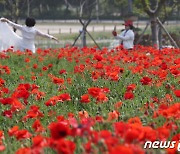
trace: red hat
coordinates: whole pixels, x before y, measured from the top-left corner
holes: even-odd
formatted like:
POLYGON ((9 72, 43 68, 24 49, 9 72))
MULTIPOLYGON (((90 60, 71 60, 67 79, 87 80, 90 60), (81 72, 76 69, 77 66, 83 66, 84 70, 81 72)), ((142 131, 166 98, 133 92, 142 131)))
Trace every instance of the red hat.
POLYGON ((130 20, 129 20, 125 21, 126 22, 122 25, 129 26, 133 26, 133 22, 130 20))

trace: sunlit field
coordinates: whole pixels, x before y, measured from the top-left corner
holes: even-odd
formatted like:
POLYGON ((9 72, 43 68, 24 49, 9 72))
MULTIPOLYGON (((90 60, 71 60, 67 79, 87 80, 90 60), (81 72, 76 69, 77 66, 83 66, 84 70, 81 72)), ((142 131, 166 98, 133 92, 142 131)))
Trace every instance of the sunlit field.
POLYGON ((0 119, 0 151, 3 154, 38 154, 42 153, 49 154, 53 153, 64 154, 96 154, 100 153, 105 154, 129 154, 162 153, 176 154, 180 148, 179 144, 180 136, 180 49, 167 48, 160 50, 149 47, 138 46, 132 51, 122 50, 120 46, 110 50, 106 48, 99 49, 95 47, 86 47, 82 48, 66 46, 67 47, 53 49, 49 48, 45 49, 38 48, 35 54, 30 51, 23 52, 19 51, 13 51, 12 48, 0 53, 0 110, 1 114, 0 119), (159 148, 153 149, 148 145, 146 149, 144 147, 146 141, 162 141, 165 146, 156 145, 159 148), (171 145, 167 141, 175 141, 171 145))

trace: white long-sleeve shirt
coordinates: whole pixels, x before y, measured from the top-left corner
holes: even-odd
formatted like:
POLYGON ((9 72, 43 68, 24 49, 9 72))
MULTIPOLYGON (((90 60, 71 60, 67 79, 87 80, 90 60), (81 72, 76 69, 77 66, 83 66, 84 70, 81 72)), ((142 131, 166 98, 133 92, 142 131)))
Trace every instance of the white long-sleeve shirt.
POLYGON ((126 31, 125 29, 120 35, 115 36, 115 38, 120 40, 120 44, 123 43, 123 47, 126 49, 132 49, 134 46, 134 42, 133 44, 134 40, 134 32, 130 29, 126 31))
POLYGON ((18 47, 19 45, 19 49, 23 51, 23 50, 28 49, 32 51, 33 52, 35 52, 35 46, 34 42, 35 38, 37 35, 43 37, 52 39, 54 37, 48 34, 43 33, 35 28, 36 27, 30 27, 17 24, 13 22, 10 21, 7 23, 16 29, 20 30, 22 35, 22 41, 20 41, 18 47))

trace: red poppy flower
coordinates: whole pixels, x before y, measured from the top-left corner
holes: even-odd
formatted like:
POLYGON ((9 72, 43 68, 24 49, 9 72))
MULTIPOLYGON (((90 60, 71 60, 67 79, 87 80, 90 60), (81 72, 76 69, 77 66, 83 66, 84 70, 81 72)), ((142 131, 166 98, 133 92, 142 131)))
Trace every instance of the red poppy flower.
POLYGON ((48 69, 48 67, 44 66, 42 69, 43 71, 47 71, 48 69))
POLYGON ((88 89, 88 92, 91 96, 96 97, 98 96, 101 91, 101 88, 96 87, 92 87, 88 89))
POLYGON ((58 96, 59 100, 63 102, 66 101, 70 101, 71 99, 70 95, 67 93, 63 93, 65 94, 62 94, 58 96))
POLYGON ((13 111, 11 110, 6 110, 1 114, 4 116, 10 118, 12 118, 13 114, 13 111))
POLYGON ((84 149, 85 149, 86 153, 93 153, 92 150, 93 152, 92 145, 91 141, 89 141, 83 145, 84 149))
POLYGON ((4 151, 6 148, 4 145, 0 145, 0 152, 4 151))
POLYGON ((95 54, 93 60, 102 61, 103 59, 103 57, 99 54, 95 54))
POLYGON ((95 119, 97 122, 103 122, 104 120, 102 116, 96 116, 95 119))
POLYGON ((8 105, 7 104, 11 105, 13 101, 13 98, 0 98, 0 103, 4 105, 8 105))
POLYGON ((123 103, 122 102, 118 102, 113 106, 117 109, 121 107, 123 103))
POLYGON ((16 153, 17 154, 31 154, 32 153, 31 148, 21 148, 17 150, 16 153))
POLYGON ((59 97, 58 96, 54 96, 52 97, 47 101, 46 101, 45 105, 48 106, 52 106, 56 105, 59 100, 59 97))
POLYGON ((127 91, 131 91, 135 90, 136 86, 136 84, 132 84, 128 85, 126 89, 127 91))
POLYGON ((170 130, 164 127, 159 127, 158 129, 157 127, 158 138, 162 141, 167 140, 170 134, 170 130))
POLYGON ((28 59, 27 57, 24 61, 27 63, 31 62, 30 61, 29 57, 28 59))
POLYGON ((74 69, 74 73, 80 73, 84 72, 85 66, 84 64, 80 64, 79 66, 75 66, 74 69))
POLYGON ((166 63, 164 62, 160 65, 161 69, 166 70, 168 67, 166 63))
POLYGON ((4 138, 4 134, 2 130, 0 130, 0 140, 4 138))
POLYGON ((52 77, 53 84, 54 83, 60 85, 60 84, 64 84, 64 79, 55 77, 52 77))
POLYGON ((53 64, 48 64, 48 68, 52 68, 53 66, 53 64))
POLYGON ((70 131, 69 127, 65 124, 61 122, 54 122, 50 124, 49 127, 51 135, 52 138, 56 140, 66 137, 68 134, 69 136, 70 131))
POLYGON ((20 81, 21 80, 25 80, 25 77, 23 76, 19 76, 20 81))
POLYGON ((65 69, 61 69, 59 72, 59 74, 66 74, 67 73, 65 69))
POLYGON ((32 147, 35 148, 36 146, 39 150, 40 147, 43 147, 47 145, 47 143, 44 137, 39 135, 32 138, 33 143, 32 147))
POLYGON ((34 82, 37 78, 36 76, 31 76, 31 78, 34 82))
POLYGON ((27 113, 27 115, 23 117, 24 122, 25 121, 30 118, 40 118, 44 116, 44 114, 40 111, 38 106, 34 105, 33 104, 30 108, 30 109, 27 113))
POLYGON ((119 116, 119 112, 115 111, 111 111, 113 112, 109 112, 108 115, 108 120, 107 118, 108 121, 117 120, 119 116))
POLYGON ((126 100, 129 99, 133 99, 134 98, 134 94, 131 92, 125 92, 124 97, 126 100))
POLYGON ((26 139, 31 137, 32 136, 28 131, 24 129, 25 130, 19 130, 14 134, 17 140, 26 139))
POLYGON ((16 111, 24 109, 26 107, 17 99, 13 99, 13 101, 11 105, 11 109, 13 112, 16 111))
POLYGON ((78 116, 79 114, 80 119, 88 118, 89 116, 88 112, 86 111, 79 111, 78 116))
POLYGON ((4 81, 1 77, 0 80, 0 87, 4 85, 5 83, 5 79, 4 81))
POLYGON ((128 129, 125 133, 124 135, 126 143, 127 142, 128 143, 132 143, 132 142, 137 140, 139 136, 139 130, 133 129, 128 129))
POLYGON ((172 137, 172 141, 179 141, 180 139, 180 133, 177 134, 172 137))
POLYGON ((178 90, 174 90, 174 95, 175 93, 176 97, 180 97, 180 89, 176 89, 178 90))
POLYGON ((33 68, 36 69, 38 68, 38 65, 37 64, 33 64, 33 68))
POLYGON ((132 117, 134 118, 130 118, 128 121, 128 123, 133 124, 137 124, 142 125, 142 123, 139 117, 132 117))
POLYGON ((143 85, 147 85, 151 83, 152 79, 148 77, 143 77, 140 81, 143 85))
POLYGON ((2 91, 7 94, 9 93, 9 89, 7 88, 2 88, 2 91))
POLYGON ((72 79, 71 78, 67 78, 67 82, 68 84, 72 84, 72 79))
POLYGON ((14 127, 8 130, 9 137, 10 136, 16 135, 14 134, 19 130, 19 126, 14 126, 14 127))
POLYGON ((35 121, 32 126, 32 127, 35 131, 36 132, 43 132, 44 130, 43 126, 42 125, 38 119, 36 120, 35 121))
POLYGON ((102 92, 107 93, 111 92, 110 91, 110 89, 106 87, 105 88, 101 88, 102 92))
POLYGON ((55 148, 59 154, 73 154, 75 151, 76 146, 75 143, 69 140, 60 139, 60 141, 59 139, 57 143, 56 141, 56 145, 55 148))
POLYGON ((87 94, 85 94, 81 96, 81 102, 84 103, 89 103, 90 102, 89 95, 87 94))
POLYGON ((133 154, 133 150, 128 147, 123 145, 121 145, 113 147, 109 154, 117 154, 117 152, 120 154, 133 154))
POLYGON ((30 94, 27 90, 23 89, 25 90, 18 90, 13 93, 12 97, 18 98, 22 98, 27 99, 29 98, 30 94))
POLYGON ((127 124, 123 122, 116 122, 115 124, 114 122, 114 127, 116 135, 118 135, 123 136, 125 132, 129 129, 129 124, 127 124))
POLYGON ((105 93, 101 92, 100 92, 96 99, 98 102, 107 102, 108 101, 108 97, 106 97, 105 93))

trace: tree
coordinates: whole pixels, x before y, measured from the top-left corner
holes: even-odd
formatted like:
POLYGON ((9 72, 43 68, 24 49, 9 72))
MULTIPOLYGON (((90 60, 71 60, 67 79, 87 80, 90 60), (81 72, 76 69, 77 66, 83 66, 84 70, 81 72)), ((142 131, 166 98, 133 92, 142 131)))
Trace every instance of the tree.
POLYGON ((97 0, 64 0, 64 1, 66 5, 67 6, 73 10, 75 9, 76 11, 76 16, 79 18, 88 18, 92 16, 92 11, 94 10, 97 3, 97 0))
POLYGON ((163 5, 165 5, 166 0, 140 0, 143 7, 144 12, 149 16, 150 21, 151 25, 151 29, 152 39, 153 46, 157 46, 155 47, 159 48, 158 33, 158 27, 157 18, 159 14, 161 9, 162 9, 163 5))
POLYGON ((110 1, 111 4, 115 6, 113 7, 115 7, 119 8, 120 12, 120 16, 124 18, 125 17, 129 16, 133 14, 133 5, 131 4, 133 4, 132 0, 114 0, 114 4, 110 1))
MULTIPOLYGON (((86 33, 92 38, 95 43, 96 43, 94 39, 92 37, 87 30, 87 26, 88 26, 91 20, 92 15, 92 11, 95 9, 95 5, 96 6, 98 1, 96 0, 64 0, 66 5, 67 5, 73 9, 74 8, 76 9, 77 17, 78 17, 80 22, 82 25, 82 29, 78 37, 77 38, 79 38, 82 34, 82 45, 83 47, 86 46, 86 33)), ((73 46, 77 40, 78 39, 76 39, 74 43, 73 42, 73 46)))
POLYGON ((23 12, 21 12, 27 3, 27 0, 0 0, 0 3, 3 4, 4 8, 5 8, 4 10, 6 15, 9 16, 10 16, 11 20, 12 20, 16 23, 17 23, 21 13, 23 12))
MULTIPOLYGON (((160 11, 159 17, 163 25, 165 22, 166 20, 167 22, 167 19, 175 13, 177 12, 178 14, 178 7, 180 7, 180 1, 176 0, 166 0, 166 2, 163 7, 161 13, 160 11)), ((162 48, 162 29, 163 28, 159 27, 158 37, 159 41, 159 47, 162 48)))
MULTIPOLYGON (((144 11, 148 17, 150 21, 151 27, 152 41, 152 45, 157 46, 158 49, 159 47, 159 39, 161 42, 161 28, 159 27, 159 23, 157 21, 157 17, 159 17, 162 21, 163 24, 171 14, 172 15, 173 11, 174 13, 174 8, 180 3, 179 0, 135 0, 133 4, 136 9, 137 10, 143 14, 144 11)), ((160 41, 160 45, 161 47, 161 43, 160 41)))

